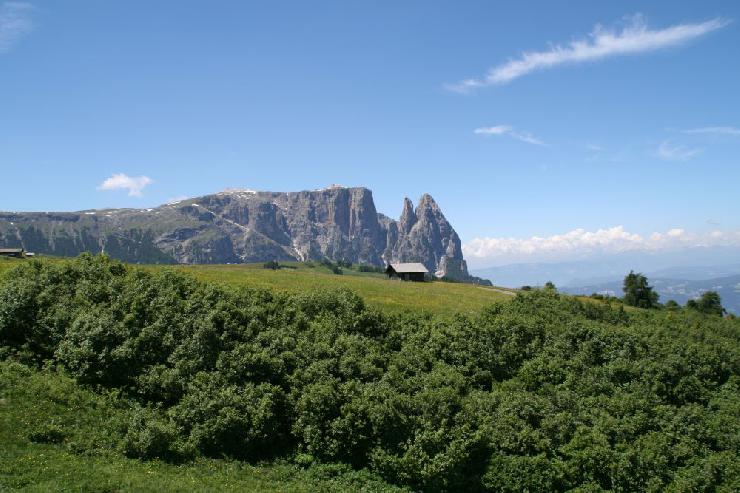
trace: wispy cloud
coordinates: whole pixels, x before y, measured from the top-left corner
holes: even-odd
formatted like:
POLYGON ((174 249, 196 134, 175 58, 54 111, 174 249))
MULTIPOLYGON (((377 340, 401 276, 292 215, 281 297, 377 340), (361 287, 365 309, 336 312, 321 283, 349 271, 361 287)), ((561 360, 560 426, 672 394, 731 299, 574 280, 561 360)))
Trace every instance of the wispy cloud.
POLYGON ((146 176, 131 177, 123 173, 119 173, 113 175, 105 180, 98 186, 98 190, 127 190, 129 196, 142 196, 142 190, 153 182, 153 180, 146 176))
POLYGON ((662 159, 672 161, 686 161, 696 156, 704 150, 700 148, 695 148, 674 144, 667 140, 665 140, 658 146, 657 155, 662 159))
POLYGON ((682 248, 722 246, 740 246, 740 231, 725 231, 715 230, 708 233, 698 234, 691 233, 681 228, 675 228, 645 236, 627 231, 622 225, 595 231, 589 231, 578 229, 562 234, 545 237, 534 236, 529 238, 476 238, 462 246, 466 257, 490 260, 504 258, 523 260, 530 257, 545 256, 559 256, 577 254, 619 253, 629 251, 651 251, 682 248))
POLYGON ((496 125, 498 126, 485 127, 481 127, 474 130, 474 134, 489 136, 501 136, 503 135, 508 136, 529 144, 544 146, 545 143, 527 132, 516 131, 512 126, 506 125, 496 125))
POLYGON ((740 136, 740 128, 733 127, 729 126, 713 126, 711 127, 704 127, 685 130, 684 129, 684 133, 691 134, 710 134, 719 135, 740 136))
POLYGON ((504 84, 535 71, 554 67, 565 64, 573 64, 594 61, 613 56, 643 53, 681 44, 700 37, 727 25, 730 21, 720 18, 715 18, 704 22, 680 24, 666 28, 654 30, 649 28, 640 14, 630 17, 627 25, 620 31, 609 30, 600 25, 596 25, 589 37, 573 41, 566 45, 554 45, 545 51, 525 52, 519 57, 491 68, 484 77, 467 79, 446 87, 452 91, 464 93, 481 87, 504 84))
POLYGON ((33 24, 31 16, 34 8, 30 3, 22 2, 4 2, 0 4, 0 53, 6 52, 13 48, 16 43, 33 29, 33 24))

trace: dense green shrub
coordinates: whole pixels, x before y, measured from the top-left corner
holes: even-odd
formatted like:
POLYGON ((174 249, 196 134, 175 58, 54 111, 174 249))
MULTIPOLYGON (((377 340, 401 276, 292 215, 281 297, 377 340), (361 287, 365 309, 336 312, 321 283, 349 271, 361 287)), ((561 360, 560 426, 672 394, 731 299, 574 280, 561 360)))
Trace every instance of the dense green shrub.
MULTIPOLYGON (((52 362, 85 386, 116 392, 134 405, 121 431, 120 448, 131 457, 176 460, 200 455, 255 460, 289 458, 319 475, 346 475, 355 468, 358 482, 378 475, 391 482, 424 491, 705 490, 732 491, 738 488, 740 441, 740 322, 689 310, 625 310, 622 305, 580 300, 557 293, 555 289, 531 290, 475 316, 439 319, 409 315, 387 316, 369 308, 351 291, 319 291, 296 295, 204 284, 170 270, 143 271, 104 258, 85 255, 71 262, 29 261, 8 273, 0 287, 0 354, 36 365, 52 362)), ((53 431, 37 434, 42 442, 63 439, 53 431)))
POLYGON ((122 441, 123 452, 129 457, 148 459, 159 458, 172 458, 182 455, 182 451, 178 449, 175 443, 178 436, 177 430, 173 424, 167 421, 155 411, 143 407, 134 411, 125 427, 126 431, 122 441))
POLYGON ((40 443, 62 443, 66 437, 66 435, 62 427, 57 424, 52 422, 53 423, 45 423, 36 427, 28 434, 28 438, 31 442, 40 443))
POLYGON ((708 315, 716 315, 721 316, 725 314, 726 312, 721 303, 721 296, 715 291, 706 291, 698 299, 694 300, 692 299, 687 302, 687 307, 708 315))

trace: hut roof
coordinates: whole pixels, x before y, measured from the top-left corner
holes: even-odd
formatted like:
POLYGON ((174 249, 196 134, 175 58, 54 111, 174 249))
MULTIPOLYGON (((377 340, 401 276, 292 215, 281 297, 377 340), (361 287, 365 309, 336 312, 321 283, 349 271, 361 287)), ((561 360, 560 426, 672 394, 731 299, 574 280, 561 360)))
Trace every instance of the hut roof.
POLYGON ((427 268, 423 264, 419 263, 391 263, 390 265, 396 273, 428 273, 427 268))

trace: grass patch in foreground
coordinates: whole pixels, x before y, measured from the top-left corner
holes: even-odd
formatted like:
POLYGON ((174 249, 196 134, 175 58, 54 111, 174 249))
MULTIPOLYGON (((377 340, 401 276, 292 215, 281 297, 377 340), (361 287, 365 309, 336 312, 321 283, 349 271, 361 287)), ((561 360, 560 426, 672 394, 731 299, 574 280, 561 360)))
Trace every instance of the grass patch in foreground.
POLYGON ((254 465, 232 460, 201 459, 180 465, 157 461, 141 461, 124 457, 116 448, 117 437, 116 423, 128 418, 129 409, 126 402, 111 396, 103 396, 81 388, 69 378, 52 370, 36 371, 17 363, 2 361, 0 367, 0 491, 68 491, 87 492, 115 491, 158 492, 183 491, 337 492, 354 491, 404 491, 381 482, 365 473, 350 471, 347 467, 335 466, 316 467, 304 470, 290 463, 254 465))

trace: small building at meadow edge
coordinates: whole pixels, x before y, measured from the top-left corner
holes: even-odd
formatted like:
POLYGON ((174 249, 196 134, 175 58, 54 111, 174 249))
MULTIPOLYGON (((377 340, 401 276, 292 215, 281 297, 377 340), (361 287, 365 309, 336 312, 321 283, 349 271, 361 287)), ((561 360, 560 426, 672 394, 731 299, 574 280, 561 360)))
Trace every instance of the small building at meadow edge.
POLYGON ((24 257, 24 248, 0 248, 0 257, 13 257, 20 258, 24 257))
POLYGON ((425 275, 429 273, 427 269, 422 263, 390 263, 386 269, 386 273, 390 279, 399 279, 405 281, 410 281, 423 282, 425 279, 425 275))

